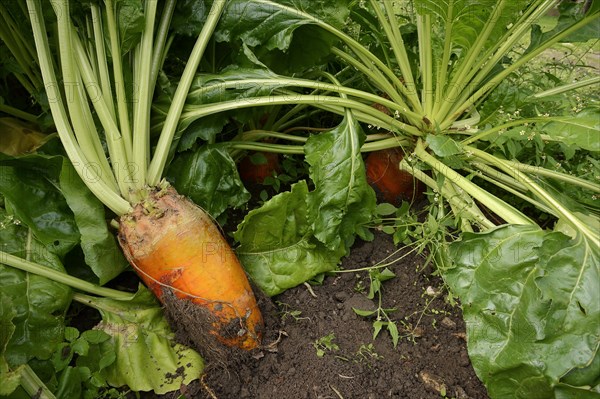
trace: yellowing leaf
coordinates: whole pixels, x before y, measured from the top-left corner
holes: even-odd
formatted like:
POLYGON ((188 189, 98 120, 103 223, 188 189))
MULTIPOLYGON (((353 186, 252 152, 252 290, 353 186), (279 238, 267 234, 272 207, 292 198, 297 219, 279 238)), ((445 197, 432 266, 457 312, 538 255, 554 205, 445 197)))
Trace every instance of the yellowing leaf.
POLYGON ((0 118, 0 152, 12 156, 16 156, 31 153, 48 141, 53 136, 44 134, 38 131, 36 125, 13 118, 7 117, 5 118, 0 118))

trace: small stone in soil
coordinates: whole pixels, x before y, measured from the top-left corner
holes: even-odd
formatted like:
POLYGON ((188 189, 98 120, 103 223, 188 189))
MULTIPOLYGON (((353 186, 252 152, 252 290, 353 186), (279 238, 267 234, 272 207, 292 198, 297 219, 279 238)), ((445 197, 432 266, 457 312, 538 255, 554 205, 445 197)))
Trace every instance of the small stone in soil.
POLYGON ((418 326, 414 328, 411 333, 415 338, 419 338, 423 336, 425 331, 423 331, 425 330, 421 327, 418 326))
POLYGON ((426 387, 435 392, 439 394, 440 393, 447 390, 446 386, 440 377, 434 374, 424 370, 419 373, 419 377, 426 387))
POLYGON ((457 325, 456 324, 455 322, 448 317, 444 317, 441 321, 440 324, 445 327, 449 329, 455 329, 457 325))
POLYGON ((341 291, 334 293, 334 299, 338 301, 339 302, 345 302, 348 298, 348 294, 345 292, 341 291))
POLYGON ((470 398, 463 388, 459 386, 458 385, 455 389, 455 393, 454 397, 457 399, 470 399, 470 398))

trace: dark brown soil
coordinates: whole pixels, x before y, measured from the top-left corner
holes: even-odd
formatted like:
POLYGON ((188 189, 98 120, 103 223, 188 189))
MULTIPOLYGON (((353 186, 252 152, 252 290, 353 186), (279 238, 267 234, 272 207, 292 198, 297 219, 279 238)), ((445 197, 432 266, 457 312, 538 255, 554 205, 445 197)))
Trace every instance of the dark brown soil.
POLYGON ((302 286, 292 289, 273 299, 274 305, 264 309, 267 333, 263 350, 243 358, 232 359, 228 371, 218 367, 210 368, 203 383, 213 391, 213 397, 204 388, 194 387, 194 395, 188 390, 188 398, 250 399, 277 399, 330 398, 334 399, 425 398, 488 398, 485 389, 474 373, 467 354, 463 323, 459 307, 449 305, 440 279, 430 276, 431 270, 423 266, 423 257, 409 255, 401 259, 402 250, 397 253, 389 237, 379 233, 373 242, 358 242, 342 265, 344 270, 365 268, 392 255, 395 260, 389 267, 397 276, 383 284, 383 308, 398 308, 390 315, 397 325, 401 338, 395 350, 389 335, 384 329, 373 342, 373 320, 358 316, 351 308, 372 309, 377 305, 366 297, 365 292, 370 285, 367 272, 340 273, 326 278, 322 286, 302 286), (325 349, 322 357, 317 356, 315 342, 333 333, 332 343, 339 349, 325 349))

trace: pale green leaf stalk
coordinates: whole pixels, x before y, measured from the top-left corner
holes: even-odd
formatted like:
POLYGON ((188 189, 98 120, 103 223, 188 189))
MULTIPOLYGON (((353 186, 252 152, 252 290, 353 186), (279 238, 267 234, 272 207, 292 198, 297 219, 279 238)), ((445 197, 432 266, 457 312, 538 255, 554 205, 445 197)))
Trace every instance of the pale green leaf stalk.
POLYGON ((377 15, 378 19, 391 42, 392 50, 400 67, 405 84, 397 87, 408 97, 411 104, 418 113, 422 107, 415 90, 416 87, 405 46, 396 19, 391 2, 383 2, 388 17, 386 17, 376 0, 371 0, 371 4, 377 15))
POLYGON ((92 14, 93 34, 96 53, 98 72, 104 102, 108 105, 111 116, 114 120, 115 116, 115 110, 113 102, 113 95, 107 61, 106 51, 104 43, 105 37, 102 22, 102 15, 99 7, 95 4, 90 4, 92 14))
POLYGON ((150 145, 150 138, 149 134, 150 128, 150 109, 152 97, 150 80, 153 46, 154 29, 157 6, 157 1, 147 1, 145 4, 145 27, 142 34, 141 42, 136 51, 136 56, 134 67, 134 80, 139 84, 135 86, 134 95, 133 134, 133 148, 132 159, 135 175, 133 183, 138 191, 144 188, 146 184, 146 173, 149 161, 150 145))
POLYGON ((434 116, 434 120, 439 121, 444 121, 447 117, 449 111, 459 97, 459 95, 465 88, 469 86, 469 81, 467 77, 476 62, 485 43, 489 37, 498 20, 505 6, 506 0, 500 0, 495 5, 493 11, 489 17, 487 22, 484 27, 483 31, 479 34, 475 43, 470 48, 461 63, 458 71, 450 82, 443 101, 438 113, 434 116))
POLYGON ((575 230, 583 233, 585 237, 600 247, 600 233, 593 230, 575 214, 569 210, 549 193, 545 190, 539 184, 535 182, 526 174, 512 167, 503 160, 495 157, 485 152, 472 147, 465 147, 466 151, 470 151, 475 156, 497 167, 513 177, 516 180, 523 184, 537 197, 556 213, 559 217, 573 226, 575 230))
POLYGON ((495 76, 474 93, 465 98, 463 102, 458 103, 452 115, 449 115, 449 120, 441 126, 442 129, 447 127, 452 120, 457 118, 470 107, 475 104, 484 97, 504 79, 516 71, 534 58, 538 56, 544 51, 561 40, 576 32, 599 18, 600 12, 596 13, 585 17, 573 25, 557 34, 549 39, 541 45, 530 52, 523 56, 517 61, 495 76))
MULTIPOLYGON (((90 180, 90 173, 95 171, 90 168, 90 164, 75 137, 64 106, 55 73, 47 39, 45 24, 41 10, 41 4, 39 0, 28 0, 27 3, 31 16, 33 32, 42 74, 45 84, 50 106, 58 132, 66 152, 74 167, 85 182, 90 180)), ((121 214, 128 213, 132 206, 113 188, 109 186, 100 179, 95 179, 95 183, 89 185, 90 190, 104 203, 116 213, 121 214)))
POLYGON ((41 380, 29 365, 24 365, 20 370, 20 385, 30 397, 34 398, 33 397, 41 399, 55 399, 55 396, 50 390, 41 380))
POLYGON ((516 224, 535 224, 533 221, 515 208, 478 186, 456 172, 428 153, 425 149, 425 147, 420 140, 415 149, 414 153, 417 157, 430 166, 439 173, 443 175, 454 184, 462 189, 474 198, 481 202, 495 213, 504 219, 507 223, 516 224))
MULTIPOLYGON (((107 135, 107 144, 111 158, 113 173, 119 187, 121 193, 130 193, 133 189, 133 174, 129 167, 130 165, 125 148, 125 144, 121 134, 111 114, 111 108, 104 100, 104 96, 100 96, 92 103, 107 135), (119 175, 121 170, 125 171, 124 178, 119 175)), ((94 75, 92 67, 89 63, 83 46, 77 37, 73 37, 74 46, 77 57, 78 66, 90 98, 94 98, 99 95, 100 85, 94 75)), ((79 130, 80 135, 92 137, 95 130, 79 130)), ((83 114, 77 112, 72 112, 72 114, 82 118, 83 114)), ((74 127, 74 131, 78 131, 78 127, 74 127)))
POLYGON ((176 0, 168 0, 166 3, 162 12, 162 16, 158 27, 153 50, 150 80, 151 86, 149 92, 153 93, 161 65, 164 60, 166 49, 166 42, 168 34, 168 30, 175 7, 176 0))
POLYGON ((159 184, 166 162, 170 145, 173 139, 185 101, 187 95, 197 68, 203 55, 211 35, 214 30, 226 4, 226 0, 215 0, 186 65, 175 93, 160 136, 155 153, 148 169, 148 184, 153 185, 159 184))
POLYGON ((19 73, 15 73, 15 76, 31 95, 34 95, 43 88, 43 84, 42 77, 37 67, 38 62, 36 53, 31 43, 18 33, 20 29, 12 16, 4 4, 0 4, 0 19, 2 22, 0 25, 0 40, 2 40, 9 50, 19 65, 24 74, 19 73))
POLYGON ((477 206, 470 195, 463 193, 459 194, 456 188, 453 187, 453 182, 447 180, 441 188, 435 180, 423 171, 412 166, 404 159, 399 163, 399 168, 404 171, 411 173, 416 178, 425 184, 434 191, 439 191, 441 194, 451 206, 456 215, 461 219, 461 223, 466 223, 467 232, 472 230, 471 224, 475 224, 486 229, 490 229, 496 226, 486 217, 477 206))
POLYGON ((548 90, 541 92, 535 94, 531 96, 532 100, 536 99, 535 100, 558 95, 574 90, 585 87, 600 84, 600 76, 595 76, 575 82, 574 82, 558 86, 548 90))
POLYGON ((38 264, 2 251, 0 251, 0 263, 10 266, 23 271, 47 278, 51 280, 68 286, 75 289, 92 294, 108 298, 119 299, 130 299, 132 295, 125 292, 96 285, 50 268, 42 266, 38 264))
MULTIPOLYGON (((433 57, 431 45, 431 39, 432 33, 431 18, 428 14, 423 16, 418 16, 417 21, 419 46, 420 50, 419 54, 420 58, 421 73, 423 82, 422 87, 421 101, 424 107, 425 115, 430 118, 432 117, 433 107, 433 81, 434 77, 433 68, 433 57)), ((430 125, 426 123, 427 127, 430 125)))
POLYGON ((127 105, 127 99, 125 86, 122 62, 121 57, 115 55, 120 54, 118 32, 116 18, 116 7, 111 0, 105 0, 106 8, 106 20, 109 34, 112 57, 113 72, 113 76, 122 78, 115 78, 114 82, 115 86, 117 107, 119 119, 119 126, 124 142, 127 158, 132 160, 132 137, 131 128, 129 122, 129 111, 127 105))
POLYGON ((66 2, 54 2, 53 5, 58 15, 65 15, 65 23, 59 25, 58 29, 60 50, 63 55, 61 64, 66 96, 66 101, 69 113, 84 116, 80 118, 73 118, 71 122, 73 126, 73 130, 84 154, 91 165, 101 165, 100 176, 107 184, 112 184, 116 181, 110 179, 106 172, 110 170, 106 168, 108 164, 104 156, 101 144, 93 122, 90 125, 91 115, 83 97, 81 81, 79 72, 76 68, 75 58, 72 43, 70 24, 70 19, 66 2), (96 134, 90 134, 90 128, 91 132, 96 134))
POLYGON ((31 20, 40 67, 57 130, 68 156, 82 179, 100 200, 118 215, 128 213, 143 197, 146 186, 159 184, 173 138, 190 85, 208 42, 227 2, 214 0, 206 22, 188 61, 167 116, 156 152, 150 157, 150 116, 152 99, 159 68, 164 56, 169 23, 174 9, 174 1, 168 1, 155 35, 157 1, 150 1, 145 4, 145 22, 141 42, 131 51, 135 92, 132 93, 133 109, 128 109, 124 65, 121 55, 121 45, 117 23, 117 5, 111 0, 106 0, 103 11, 98 5, 91 5, 91 15, 86 26, 77 28, 70 17, 69 0, 51 2, 58 19, 59 59, 53 60, 46 34, 41 1, 31 0, 27 2, 31 20), (91 102, 106 135, 108 157, 104 154, 89 106, 91 102), (104 42, 104 20, 107 27, 111 53, 112 77, 110 73, 104 42), (61 66, 62 76, 58 80, 53 68, 54 62, 61 66), (59 85, 59 81, 64 82, 64 98, 59 85), (116 108, 114 103, 113 84, 116 92, 116 108), (87 35, 94 37, 89 41, 87 35))
MULTIPOLYGON (((557 4, 557 0, 546 0, 544 1, 539 1, 531 5, 521 20, 514 24, 501 39, 497 40, 491 48, 473 67, 466 80, 470 82, 468 87, 473 88, 479 87, 482 81, 488 76, 491 71, 500 61, 522 38, 536 21, 551 10, 557 4)), ((465 102, 471 94, 472 90, 464 90, 461 96, 455 103, 451 114, 456 115, 455 109, 465 102)))

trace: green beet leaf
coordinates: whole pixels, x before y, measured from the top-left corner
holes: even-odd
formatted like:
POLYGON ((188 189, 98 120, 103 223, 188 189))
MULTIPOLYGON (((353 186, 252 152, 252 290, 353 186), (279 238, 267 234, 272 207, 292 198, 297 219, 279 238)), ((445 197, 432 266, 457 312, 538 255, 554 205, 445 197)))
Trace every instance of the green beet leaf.
POLYGON ((315 185, 315 190, 309 194, 309 218, 311 222, 315 237, 332 250, 346 244, 350 245, 360 225, 369 221, 376 209, 376 200, 374 192, 367 183, 364 163, 360 152, 365 136, 358 123, 352 118, 346 117, 341 124, 333 130, 310 137, 305 146, 306 159, 310 166, 310 175, 315 185))
POLYGON ((294 31, 301 26, 314 23, 314 18, 299 10, 310 10, 310 14, 318 17, 335 26, 341 26, 348 14, 347 1, 341 0, 332 1, 322 0, 310 1, 306 0, 294 1, 286 0, 282 1, 256 0, 235 0, 230 2, 222 17, 216 36, 220 41, 231 41, 240 37, 248 45, 252 47, 263 45, 269 49, 287 50, 291 42, 294 31))
POLYGON ((115 236, 108 228, 105 209, 103 205, 86 186, 68 161, 64 158, 63 167, 60 176, 60 188, 73 214, 81 236, 80 242, 85 258, 85 262, 99 279, 99 284, 103 285, 121 273, 128 265, 116 241, 115 236))
POLYGON ((240 260, 256 284, 268 295, 275 295, 304 282, 321 273, 335 269, 343 253, 343 248, 331 251, 313 237, 311 227, 307 217, 308 186, 304 180, 293 185, 290 192, 285 192, 273 197, 260 208, 250 211, 233 236, 241 244, 237 251, 240 260))
POLYGON ((172 18, 171 29, 176 33, 181 35, 194 37, 198 35, 206 19, 206 15, 208 10, 204 1, 192 0, 185 0, 176 2, 175 10, 172 18))
POLYGON ((429 146, 435 154, 441 157, 445 157, 460 154, 462 150, 457 142, 448 136, 428 135, 426 140, 429 146))
MULTIPOLYGON (((26 363, 33 358, 48 359, 54 351, 57 345, 62 342, 63 336, 65 312, 70 303, 71 295, 71 290, 65 285, 3 265, 0 257, 0 289, 4 297, 10 301, 14 314, 12 321, 14 325, 14 330, 4 353, 7 361, 12 368, 26 363)), ((8 222, 6 213, 0 210, 0 221, 5 219, 0 230, 0 245, 5 252, 30 260, 58 271, 65 272, 57 254, 51 252, 52 248, 44 245, 35 239, 29 229, 23 226, 8 222)))
POLYGON ((58 254, 61 258, 76 245, 80 244, 87 264, 98 278, 100 285, 104 284, 119 274, 127 267, 127 263, 118 246, 114 235, 108 228, 106 221, 107 216, 103 205, 89 190, 66 158, 59 156, 48 156, 35 154, 16 158, 4 158, 0 167, 0 191, 5 197, 11 210, 18 219, 31 228, 36 238, 48 247, 49 251, 58 254))
POLYGON ((0 120, 0 127, 3 136, 0 142, 0 153, 14 156, 34 151, 36 150, 54 137, 54 135, 49 135, 39 132, 37 126, 12 117, 2 117, 0 120))
POLYGON ((0 356, 0 380, 2 383, 0 386, 0 396, 7 396, 11 394, 20 386, 21 376, 20 372, 20 368, 25 366, 20 366, 15 370, 11 370, 4 356, 0 356))
POLYGON ((554 139, 564 144, 592 151, 600 151, 600 141, 597 134, 600 130, 600 112, 596 109, 588 109, 579 113, 574 116, 554 117, 552 121, 542 126, 541 130, 554 139))
POLYGON ((239 177, 235 163, 226 151, 212 146, 205 146, 193 153, 187 152, 178 156, 170 166, 167 172, 167 177, 180 194, 186 195, 215 218, 222 214, 228 207, 239 207, 246 203, 250 196, 239 177))
POLYGON ((571 370, 568 374, 561 378, 561 382, 569 385, 572 387, 581 387, 585 386, 594 387, 596 392, 600 393, 600 351, 598 351, 591 362, 583 367, 571 370))
MULTIPOLYGON (((199 378, 203 371, 204 362, 198 353, 182 345, 173 343, 174 336, 164 316, 160 305, 149 291, 141 286, 135 297, 129 301, 122 301, 104 298, 89 298, 89 304, 99 310, 102 316, 102 322, 94 328, 108 334, 112 338, 101 343, 100 348, 106 347, 106 354, 116 353, 115 361, 105 361, 99 352, 100 361, 107 367, 100 369, 101 376, 112 386, 127 386, 134 391, 153 391, 159 395, 179 389, 183 385, 199 378)), ((92 357, 92 364, 78 363, 78 367, 98 367, 98 361, 92 357)))
POLYGON ((257 57, 256 62, 263 62, 276 71, 302 71, 319 63, 330 52, 330 48, 336 41, 332 35, 316 27, 318 18, 336 27, 341 27, 349 14, 349 1, 345 0, 328 1, 324 0, 277 1, 261 0, 235 0, 230 2, 224 13, 215 35, 217 40, 233 42, 241 40, 247 51, 253 52, 252 57, 257 57), (309 14, 299 10, 306 10, 309 14))
POLYGON ((214 142, 218 134, 221 133, 228 121, 230 116, 227 112, 207 116, 197 119, 190 118, 181 121, 179 126, 181 130, 177 134, 176 140, 171 150, 177 150, 177 152, 182 152, 193 149, 194 146, 198 140, 202 140, 205 142, 214 142))
POLYGON ((145 25, 144 6, 140 0, 118 0, 119 5, 118 10, 118 17, 119 31, 121 39, 121 49, 123 55, 129 52, 140 42, 145 25))
POLYGON ((15 158, 3 156, 0 159, 0 193, 4 195, 7 207, 15 217, 31 228, 36 238, 49 247, 52 252, 63 256, 79 242, 80 236, 74 216, 60 190, 58 178, 62 168, 63 161, 62 157, 49 157, 33 155, 19 158, 15 158))
POLYGON ((527 5, 530 1, 524 0, 498 1, 494 0, 415 0, 414 4, 418 13, 422 15, 428 15, 439 20, 439 26, 443 26, 448 23, 451 30, 443 35, 438 35, 438 39, 445 40, 447 35, 451 32, 453 50, 459 52, 465 52, 469 50, 475 45, 480 34, 487 27, 488 21, 492 20, 496 24, 490 33, 490 40, 484 43, 483 50, 495 43, 505 31, 507 25, 514 22, 518 15, 527 5), (503 10, 494 16, 492 12, 496 6, 500 6, 503 10))
POLYGON ((590 390, 586 387, 581 388, 579 387, 574 387, 562 384, 556 387, 555 394, 555 399, 600 399, 600 387, 596 386, 594 390, 590 390))
MULTIPOLYGON (((575 390, 583 397, 591 397, 590 386, 567 389, 560 379, 585 368, 596 358, 600 344, 600 292, 599 253, 597 245, 580 238, 572 239, 558 232, 547 233, 535 226, 509 225, 481 234, 464 233, 462 240, 451 244, 450 252, 455 265, 442 272, 452 290, 461 300, 467 327, 469 353, 475 370, 486 386, 491 398, 575 398, 567 392, 575 390)), ((597 381, 599 372, 595 369, 595 375, 586 374, 586 381, 597 381)))
POLYGON ((16 315, 11 299, 2 293, 0 293, 0 324, 2 327, 2 331, 0 334, 0 381, 3 381, 0 385, 0 396, 6 396, 15 391, 20 384, 20 373, 19 368, 12 370, 6 360, 4 355, 10 340, 14 334, 15 326, 12 321, 16 315))
MULTIPOLYGON (((564 30, 587 15, 589 15, 599 10, 599 5, 598 1, 593 1, 586 15, 582 11, 582 7, 589 2, 585 1, 586 2, 560 2, 558 9, 560 14, 557 25, 551 30, 542 34, 543 41, 564 30)), ((561 42, 573 43, 580 42, 586 42, 590 40, 596 40, 598 37, 598 32, 600 28, 600 20, 597 19, 581 29, 579 29, 566 37, 561 42)))

